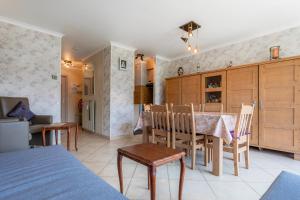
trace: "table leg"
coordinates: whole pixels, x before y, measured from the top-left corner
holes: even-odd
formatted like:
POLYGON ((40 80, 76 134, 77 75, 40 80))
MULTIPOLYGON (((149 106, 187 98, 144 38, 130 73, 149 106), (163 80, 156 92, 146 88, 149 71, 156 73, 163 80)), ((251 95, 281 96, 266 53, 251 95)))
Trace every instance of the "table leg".
POLYGON ((119 179, 120 189, 120 191, 123 195, 123 181, 122 166, 122 156, 119 152, 117 158, 118 173, 119 179))
POLYGON ((219 137, 213 137, 213 174, 217 176, 221 176, 223 171, 223 139, 219 137))
POLYGON ((43 146, 46 146, 46 141, 45 134, 46 130, 44 127, 42 130, 42 140, 43 146))
POLYGON ((69 152, 70 148, 70 128, 68 128, 67 131, 67 149, 69 152))
POLYGON ((59 130, 55 129, 55 137, 56 145, 58 145, 58 131, 59 130))
POLYGON ((155 200, 156 196, 156 167, 152 166, 148 167, 150 168, 150 183, 152 184, 150 184, 151 200, 155 200))
POLYGON ((78 124, 76 124, 75 137, 75 148, 77 152, 78 150, 77 144, 78 136, 78 124))
POLYGON ((148 130, 148 126, 143 126, 143 130, 142 128, 143 132, 143 143, 149 143, 149 137, 148 130))
POLYGON ((148 190, 152 189, 150 188, 151 186, 150 173, 150 169, 149 166, 147 172, 148 170, 148 190))
POLYGON ((180 173, 179 188, 179 192, 178 196, 179 194, 178 199, 181 200, 182 200, 182 194, 183 186, 185 171, 185 163, 184 158, 183 156, 180 160, 181 170, 180 168, 180 173))

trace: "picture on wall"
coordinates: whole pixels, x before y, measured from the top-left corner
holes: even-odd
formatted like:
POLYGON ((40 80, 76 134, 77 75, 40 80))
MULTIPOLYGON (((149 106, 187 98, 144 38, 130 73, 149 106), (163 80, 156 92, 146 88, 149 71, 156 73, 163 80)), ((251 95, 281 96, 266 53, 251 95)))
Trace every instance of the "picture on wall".
POLYGON ((127 70, 127 61, 125 59, 119 58, 119 69, 122 70, 127 70))

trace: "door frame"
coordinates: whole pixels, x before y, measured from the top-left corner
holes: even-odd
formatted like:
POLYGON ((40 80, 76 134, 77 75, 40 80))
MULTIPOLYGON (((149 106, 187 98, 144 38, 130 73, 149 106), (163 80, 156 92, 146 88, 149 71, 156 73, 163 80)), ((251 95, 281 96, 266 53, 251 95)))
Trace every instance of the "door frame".
POLYGON ((61 75, 61 82, 63 77, 64 79, 65 77, 66 82, 65 80, 66 84, 65 89, 66 90, 65 93, 65 109, 62 109, 62 104, 63 106, 62 99, 63 99, 62 94, 62 89, 63 91, 62 85, 62 81, 61 84, 61 122, 63 119, 62 120, 63 111, 65 111, 66 122, 67 120, 68 122, 68 102, 69 98, 68 89, 68 76, 66 75, 61 75))

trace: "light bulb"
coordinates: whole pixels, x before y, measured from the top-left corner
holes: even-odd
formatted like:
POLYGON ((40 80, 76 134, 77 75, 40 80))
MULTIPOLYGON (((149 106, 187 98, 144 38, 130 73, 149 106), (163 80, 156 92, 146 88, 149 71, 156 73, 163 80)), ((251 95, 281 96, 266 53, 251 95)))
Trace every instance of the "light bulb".
POLYGON ((192 31, 189 31, 188 36, 188 37, 192 37, 193 35, 192 31))
POLYGON ((198 51, 198 49, 196 47, 194 50, 194 53, 197 53, 198 51))
POLYGON ((187 47, 188 51, 191 51, 192 48, 191 45, 188 45, 188 49, 187 47))

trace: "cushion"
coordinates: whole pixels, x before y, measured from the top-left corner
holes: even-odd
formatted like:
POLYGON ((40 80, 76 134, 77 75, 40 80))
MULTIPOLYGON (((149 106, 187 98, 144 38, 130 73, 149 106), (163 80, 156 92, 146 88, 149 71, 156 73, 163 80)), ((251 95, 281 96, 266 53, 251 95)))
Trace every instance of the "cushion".
POLYGON ((24 118, 29 121, 30 120, 34 117, 35 114, 31 111, 30 110, 28 106, 21 101, 6 115, 9 117, 15 117, 20 119, 24 119, 24 118))

